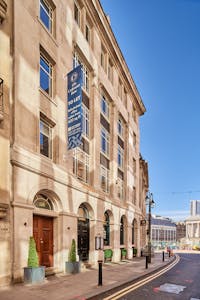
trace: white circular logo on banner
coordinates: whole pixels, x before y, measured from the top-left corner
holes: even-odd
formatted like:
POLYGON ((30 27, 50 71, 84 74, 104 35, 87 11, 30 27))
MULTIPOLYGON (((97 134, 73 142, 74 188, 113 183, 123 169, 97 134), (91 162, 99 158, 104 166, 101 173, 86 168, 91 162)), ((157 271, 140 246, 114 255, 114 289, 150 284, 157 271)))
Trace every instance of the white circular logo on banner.
POLYGON ((76 81, 78 77, 78 73, 76 72, 74 72, 71 77, 70 80, 71 78, 71 82, 72 82, 76 81))

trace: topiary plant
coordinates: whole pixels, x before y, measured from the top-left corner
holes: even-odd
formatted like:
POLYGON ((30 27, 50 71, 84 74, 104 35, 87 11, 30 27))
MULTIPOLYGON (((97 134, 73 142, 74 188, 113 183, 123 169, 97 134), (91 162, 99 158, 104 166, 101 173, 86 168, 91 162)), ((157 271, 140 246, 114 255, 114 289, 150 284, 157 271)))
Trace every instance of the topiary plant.
POLYGON ((127 253, 127 251, 124 247, 122 250, 121 248, 121 253, 122 257, 125 257, 127 253))
POLYGON ((68 260, 70 262, 76 262, 76 244, 75 239, 72 239, 71 250, 70 248, 68 260))
POLYGON ((31 236, 29 240, 29 245, 28 262, 28 267, 38 267, 39 265, 39 261, 37 252, 36 248, 36 244, 34 239, 35 238, 31 236))
POLYGON ((110 258, 112 258, 113 254, 113 253, 112 249, 107 249, 105 250, 104 251, 104 257, 105 259, 110 258))
POLYGON ((133 255, 136 256, 137 254, 137 248, 133 248, 133 255))

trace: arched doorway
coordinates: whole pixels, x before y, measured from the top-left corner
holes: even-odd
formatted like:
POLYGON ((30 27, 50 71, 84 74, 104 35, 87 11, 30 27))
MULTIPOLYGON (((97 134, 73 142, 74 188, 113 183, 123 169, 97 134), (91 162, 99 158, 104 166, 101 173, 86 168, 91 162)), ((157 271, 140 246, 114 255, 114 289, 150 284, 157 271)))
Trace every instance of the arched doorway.
POLYGON ((89 230, 90 226, 89 217, 89 213, 87 207, 83 204, 81 204, 78 210, 78 251, 79 259, 82 261, 87 261, 89 258, 89 246, 90 242, 89 237, 90 233, 89 230))
MULTIPOLYGON (((39 264, 43 266, 50 267, 54 266, 53 265, 53 218, 37 214, 33 214, 33 234, 36 244, 37 251, 39 259, 39 264)), ((43 210, 53 210, 53 206, 52 202, 45 194, 39 193, 35 196, 35 197, 33 202, 36 208, 43 210)))
POLYGON ((110 244, 110 218, 109 213, 107 210, 104 214, 103 232, 104 242, 104 246, 109 246, 110 244))
POLYGON ((125 244, 126 234, 125 229, 126 221, 126 217, 124 215, 121 217, 120 224, 120 245, 124 245, 125 244))

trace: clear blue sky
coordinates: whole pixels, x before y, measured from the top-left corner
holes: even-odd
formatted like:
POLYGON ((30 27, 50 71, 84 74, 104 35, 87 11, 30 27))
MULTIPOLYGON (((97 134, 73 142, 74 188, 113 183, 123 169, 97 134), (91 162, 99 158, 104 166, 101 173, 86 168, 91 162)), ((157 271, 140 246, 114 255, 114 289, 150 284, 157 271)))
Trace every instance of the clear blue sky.
POLYGON ((184 220, 189 213, 191 199, 200 199, 200 0, 102 0, 101 3, 106 14, 110 16, 113 31, 131 72, 147 111, 140 119, 141 147, 141 153, 144 159, 148 161, 150 190, 153 194, 156 205, 152 213, 170 217, 176 220, 184 220))

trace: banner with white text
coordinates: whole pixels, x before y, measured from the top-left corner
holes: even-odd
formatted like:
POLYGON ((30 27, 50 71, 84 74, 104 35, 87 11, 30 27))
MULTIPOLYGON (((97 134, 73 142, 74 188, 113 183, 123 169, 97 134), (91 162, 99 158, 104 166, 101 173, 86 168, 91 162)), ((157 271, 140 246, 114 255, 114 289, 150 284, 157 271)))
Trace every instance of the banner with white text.
POLYGON ((72 149, 81 145, 82 135, 82 66, 80 65, 67 74, 68 80, 68 149, 72 149))

